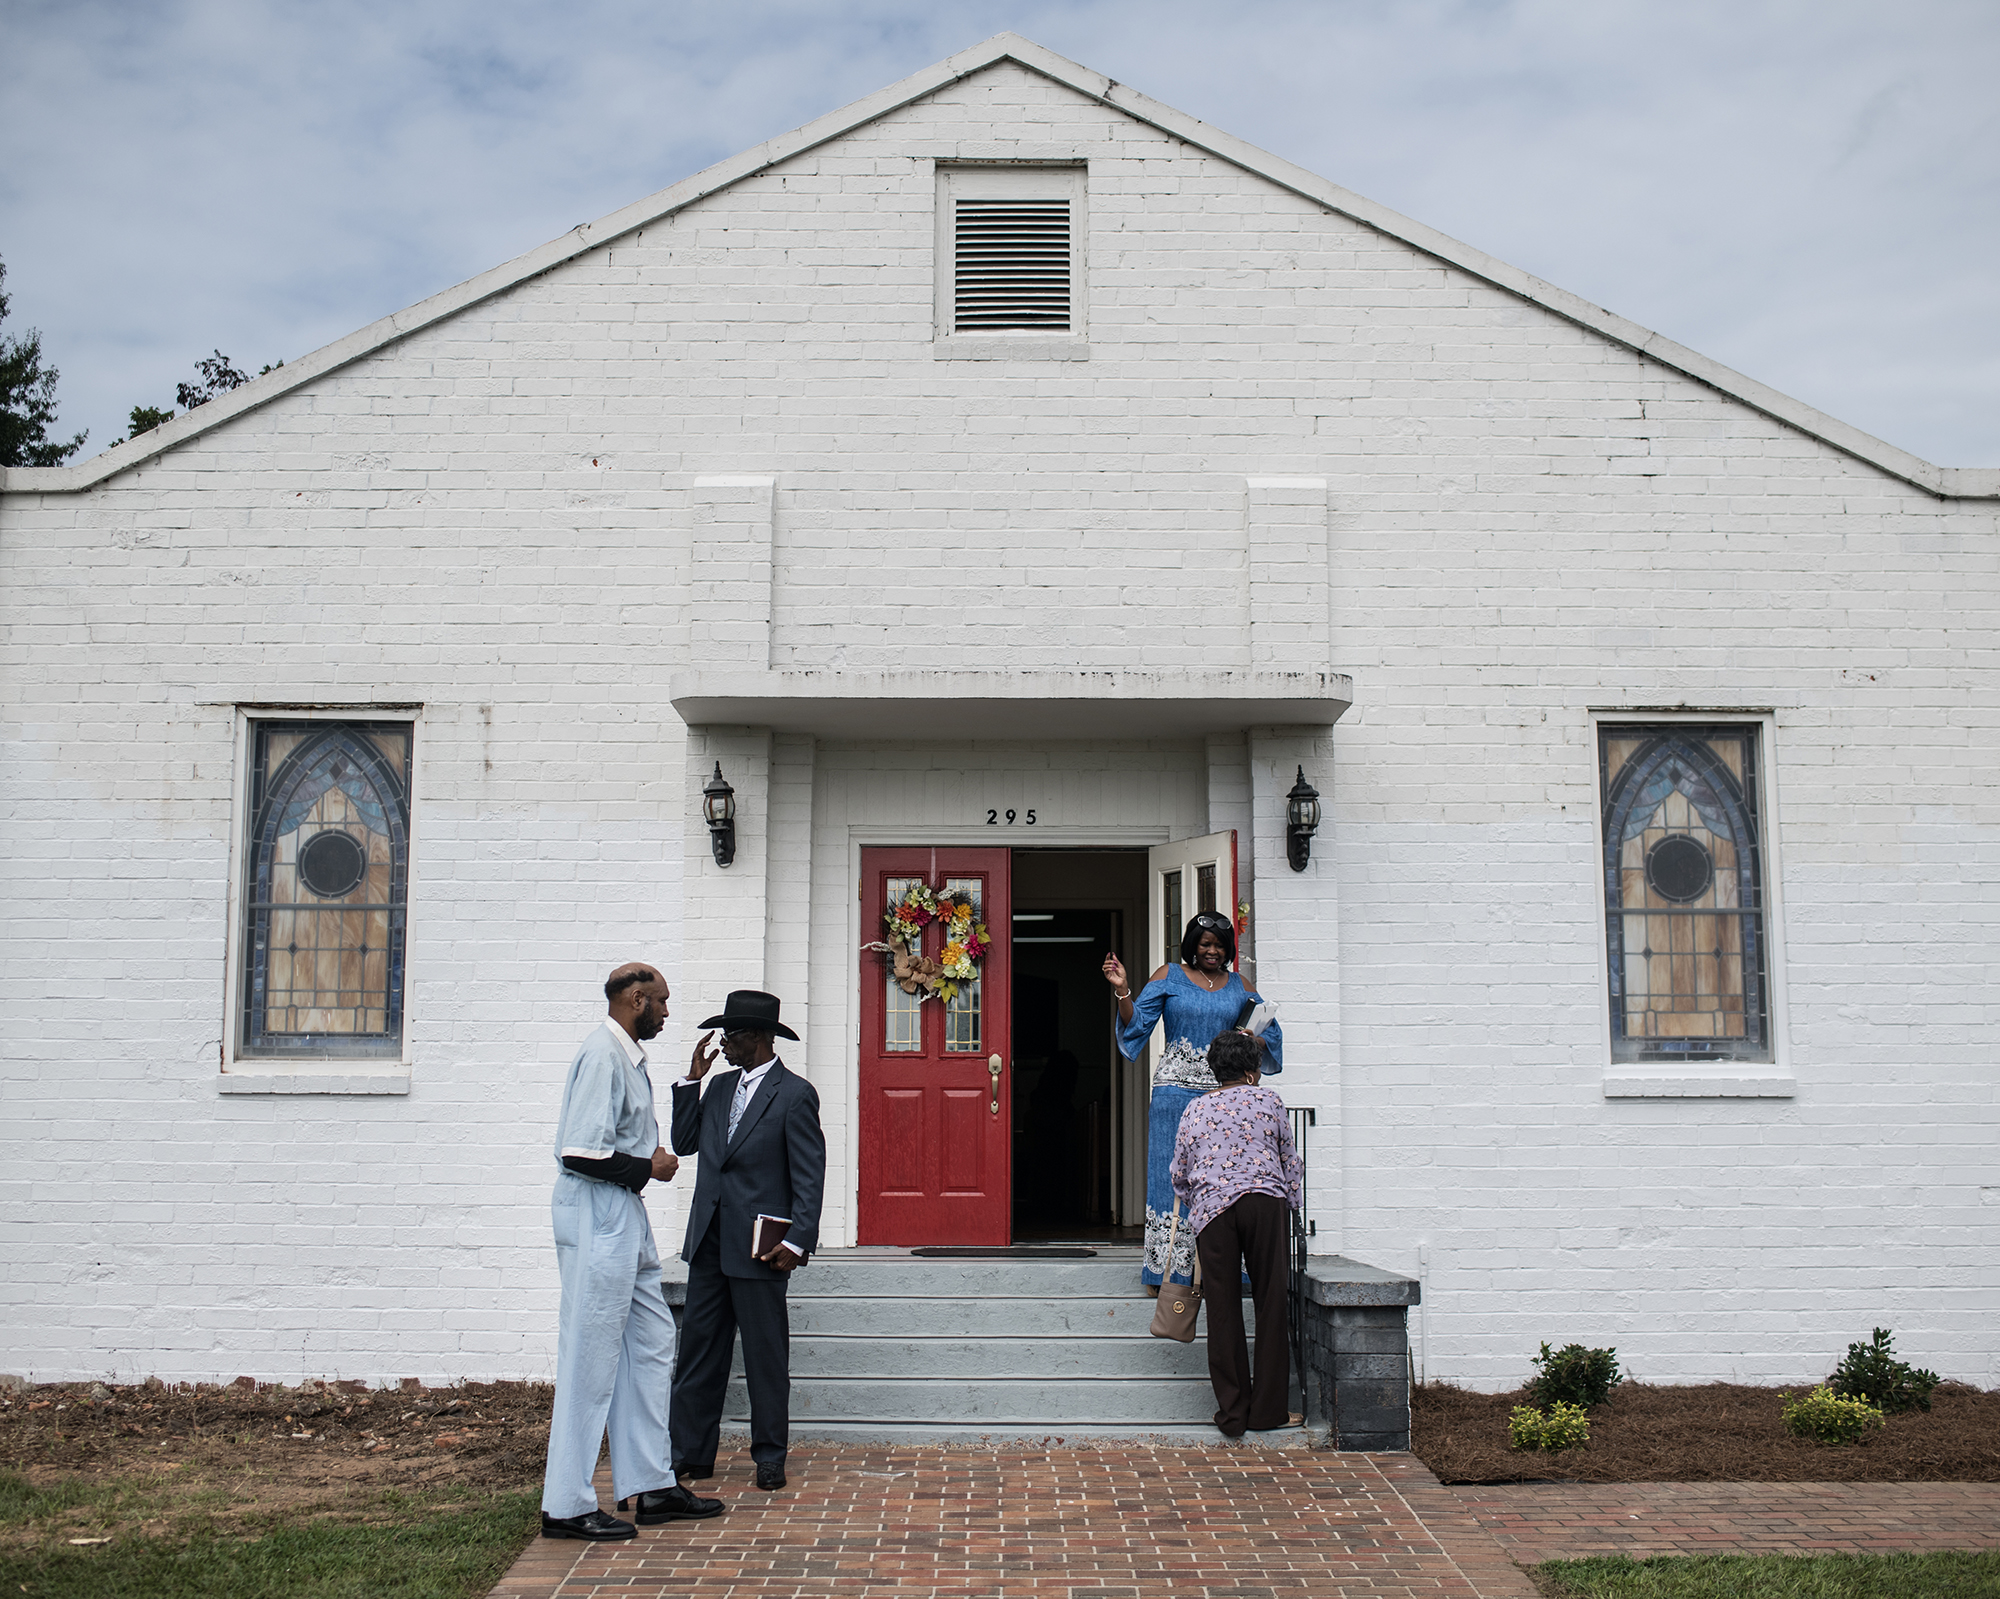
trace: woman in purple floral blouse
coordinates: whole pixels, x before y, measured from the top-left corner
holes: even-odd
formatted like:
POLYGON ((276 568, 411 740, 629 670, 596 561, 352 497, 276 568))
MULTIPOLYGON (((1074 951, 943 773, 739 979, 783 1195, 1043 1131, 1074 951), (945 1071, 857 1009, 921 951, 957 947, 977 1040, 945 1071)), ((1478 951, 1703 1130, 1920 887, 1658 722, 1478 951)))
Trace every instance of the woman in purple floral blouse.
POLYGON ((1188 1212, 1184 1224, 1194 1233, 1204 1281, 1216 1286, 1206 1294, 1209 1369, 1218 1404, 1214 1423, 1227 1437, 1299 1424, 1301 1418, 1288 1410, 1289 1380, 1287 1243, 1289 1213, 1303 1206, 1303 1172, 1281 1096, 1259 1085, 1261 1043, 1249 1032, 1229 1031, 1212 1040, 1207 1057, 1219 1086, 1189 1105, 1181 1120, 1170 1171, 1173 1190, 1188 1212), (1258 1324, 1254 1368, 1246 1341, 1240 1295, 1233 1290, 1247 1265, 1258 1324))

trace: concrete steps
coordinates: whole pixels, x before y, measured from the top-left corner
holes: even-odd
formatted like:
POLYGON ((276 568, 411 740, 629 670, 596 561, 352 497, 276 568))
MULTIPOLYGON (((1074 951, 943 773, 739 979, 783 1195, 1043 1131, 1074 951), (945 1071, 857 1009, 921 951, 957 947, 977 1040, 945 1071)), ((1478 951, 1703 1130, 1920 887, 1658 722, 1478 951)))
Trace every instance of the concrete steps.
MULTIPOLYGON (((791 1284, 791 1436, 801 1440, 948 1442, 1063 1437, 1217 1443, 1204 1339, 1182 1345, 1147 1334, 1155 1303, 1140 1285, 1137 1248, 1101 1247, 1095 1259, 922 1259, 894 1249, 825 1250, 791 1284)), ((749 1417, 739 1349, 724 1414, 730 1431, 746 1429, 749 1417)), ((1290 1440, 1292 1435, 1259 1435, 1265 1446, 1290 1440)))
POLYGON ((967 1375, 969 1358, 976 1355, 981 1379, 1010 1382, 1086 1378, 1131 1381, 1199 1376, 1206 1382, 1206 1361, 1199 1342, 1190 1347, 1150 1337, 1057 1338, 1011 1335, 988 1338, 839 1335, 800 1335, 793 1333, 792 1366, 795 1382, 802 1377, 853 1380, 892 1372, 902 1379, 962 1379, 967 1375))
POLYGON ((939 1297, 864 1295, 812 1298, 796 1286, 790 1298, 792 1337, 879 1336, 898 1330, 956 1339, 1010 1336, 1081 1338, 1124 1336, 1151 1339, 1148 1332, 1155 1302, 1138 1291, 1136 1267, 1133 1274, 1133 1293, 1119 1297, 1097 1294, 1057 1297, 1046 1295, 997 1295, 939 1297))

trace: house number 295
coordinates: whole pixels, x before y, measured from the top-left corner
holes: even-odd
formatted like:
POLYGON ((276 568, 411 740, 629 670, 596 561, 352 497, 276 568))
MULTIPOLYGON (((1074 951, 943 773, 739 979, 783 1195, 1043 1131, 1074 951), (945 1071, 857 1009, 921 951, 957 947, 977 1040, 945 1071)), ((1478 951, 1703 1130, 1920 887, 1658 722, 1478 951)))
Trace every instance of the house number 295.
POLYGON ((1008 809, 1003 812, 989 808, 986 817, 986 825, 992 826, 1001 825, 1003 817, 1005 825, 1015 825, 1019 821, 1030 826, 1037 825, 1036 809, 1028 809, 1022 814, 1013 809, 1008 809))

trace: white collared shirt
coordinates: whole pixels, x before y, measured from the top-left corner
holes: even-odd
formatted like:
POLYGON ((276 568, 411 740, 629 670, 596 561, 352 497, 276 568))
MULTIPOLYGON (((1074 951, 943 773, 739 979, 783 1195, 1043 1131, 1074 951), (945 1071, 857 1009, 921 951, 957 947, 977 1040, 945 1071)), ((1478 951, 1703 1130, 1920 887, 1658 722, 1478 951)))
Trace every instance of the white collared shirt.
POLYGON ((607 1016, 605 1024, 616 1041, 620 1043, 632 1065, 638 1068, 644 1068, 648 1063, 648 1059, 642 1046, 628 1034, 614 1018, 607 1016))
POLYGON ((753 1096, 771 1067, 779 1062, 775 1055, 772 1059, 755 1068, 743 1072, 735 1091, 744 1093, 746 1097, 753 1096))
MULTIPOLYGON (((749 1092, 754 1095, 764 1076, 772 1066, 781 1063, 780 1057, 774 1055, 772 1059, 755 1068, 743 1073, 741 1081, 748 1085, 749 1092)), ((675 1083, 674 1087, 699 1087, 700 1080, 690 1075, 686 1075, 675 1083)))

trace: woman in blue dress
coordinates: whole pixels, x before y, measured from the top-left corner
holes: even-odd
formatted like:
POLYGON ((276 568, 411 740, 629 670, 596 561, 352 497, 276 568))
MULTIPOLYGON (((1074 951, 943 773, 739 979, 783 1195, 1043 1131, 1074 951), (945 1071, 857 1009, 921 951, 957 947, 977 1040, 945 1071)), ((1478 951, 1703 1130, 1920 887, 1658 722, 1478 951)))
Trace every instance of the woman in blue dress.
MULTIPOLYGON (((1166 1260, 1174 1200, 1168 1172, 1183 1111, 1195 1098, 1218 1087, 1206 1057, 1213 1037, 1237 1025, 1248 1004, 1262 999, 1232 968, 1236 951, 1235 931, 1228 917, 1206 910, 1189 919, 1181 942, 1179 963, 1162 966, 1135 997, 1124 967, 1115 954, 1107 954, 1101 968, 1118 1001, 1120 1051, 1128 1060, 1140 1058, 1156 1025, 1164 1021, 1167 1045, 1154 1070, 1148 1127, 1145 1242, 1142 1280, 1153 1292, 1169 1274, 1176 1283, 1191 1281, 1194 1241, 1187 1226, 1180 1227, 1171 1262, 1166 1260)), ((1282 1070, 1282 1033, 1275 1020, 1260 1035, 1265 1057, 1262 1076, 1274 1076, 1282 1070)))

